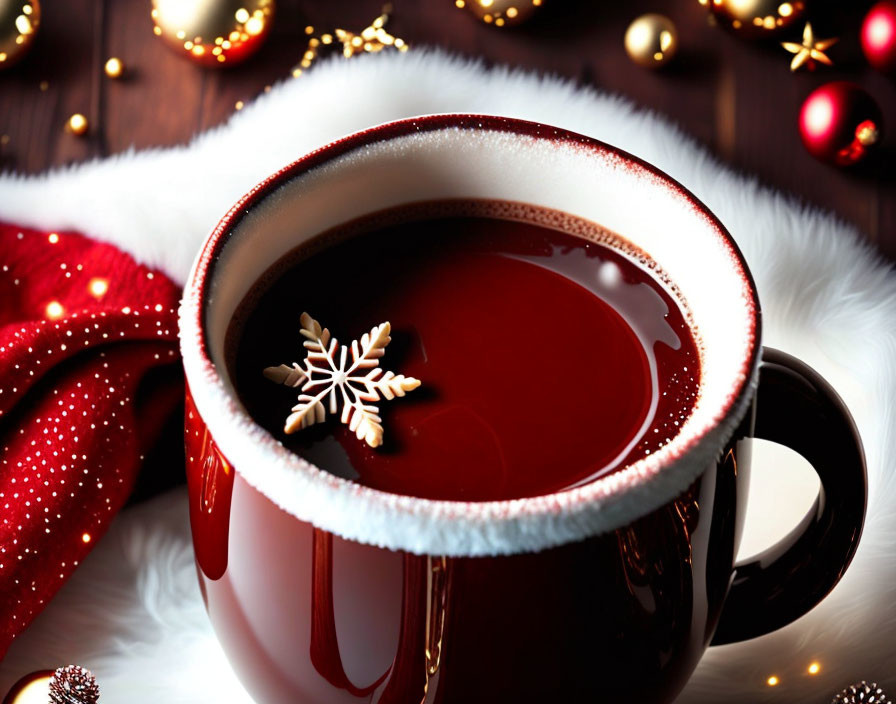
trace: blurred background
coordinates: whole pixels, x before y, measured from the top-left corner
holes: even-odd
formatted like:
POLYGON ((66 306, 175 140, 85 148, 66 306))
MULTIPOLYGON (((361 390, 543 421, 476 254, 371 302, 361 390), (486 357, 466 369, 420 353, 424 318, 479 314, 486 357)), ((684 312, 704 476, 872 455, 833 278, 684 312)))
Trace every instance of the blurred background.
MULTIPOLYGON (((665 114, 727 162, 813 204, 831 209, 856 226, 889 258, 896 257, 896 198, 893 138, 884 125, 882 143, 859 165, 845 170, 816 161, 801 144, 798 122, 801 104, 814 89, 830 81, 847 80, 862 86, 879 106, 886 122, 896 117, 896 82, 870 67, 860 45, 861 22, 873 3, 860 0, 807 0, 805 12, 771 38, 754 38, 733 29, 695 0, 544 0, 537 12, 515 26, 498 26, 454 0, 394 0, 386 30, 413 47, 436 46, 492 64, 501 63, 557 74, 583 85, 618 93, 665 114), (646 69, 629 59, 624 39, 629 23, 648 11, 664 13, 677 27, 677 56, 659 70, 646 69), (816 39, 839 38, 825 53, 834 64, 789 70, 794 55, 780 46, 781 41, 800 42, 806 19, 811 21, 816 39)), ((0 170, 30 173, 128 149, 183 143, 199 132, 220 123, 242 105, 278 81, 288 80, 308 47, 310 25, 316 37, 337 27, 359 32, 384 10, 381 0, 279 0, 258 51, 244 61, 211 67, 198 64, 188 52, 171 50, 153 31, 152 0, 41 0, 39 29, 27 54, 14 65, 0 69, 0 170), (66 123, 74 113, 86 117, 86 134, 76 135, 66 123), (122 61, 122 75, 112 80, 103 70, 111 56, 122 61)))

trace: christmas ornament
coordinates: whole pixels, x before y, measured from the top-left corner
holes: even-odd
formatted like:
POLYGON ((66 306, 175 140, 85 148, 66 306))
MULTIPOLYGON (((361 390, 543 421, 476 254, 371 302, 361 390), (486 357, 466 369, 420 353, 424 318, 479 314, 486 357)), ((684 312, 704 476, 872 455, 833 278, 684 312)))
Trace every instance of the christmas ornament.
POLYGON ((265 368, 262 373, 270 381, 292 387, 301 387, 298 401, 285 421, 284 433, 290 434, 325 420, 328 410, 331 415, 336 414, 338 401, 342 403, 341 422, 373 448, 381 446, 384 432, 378 407, 371 404, 382 399, 393 400, 420 386, 420 380, 380 369, 379 362, 391 340, 389 321, 375 326, 358 341, 354 341, 348 346, 339 346, 335 338, 306 312, 299 317, 302 327, 300 334, 305 338, 304 347, 308 351, 303 367, 296 363, 265 368), (351 349, 351 361, 347 355, 351 349))
POLYGON ((43 670, 28 674, 17 681, 12 687, 1 704, 48 704, 49 686, 54 674, 52 670, 43 670))
POLYGON ((824 84, 809 95, 802 106, 799 119, 800 134, 807 150, 818 159, 841 166, 846 166, 856 163, 866 156, 868 150, 879 141, 882 128, 882 117, 880 109, 871 96, 857 85, 847 82, 838 81, 824 84))
POLYGON ((670 61, 677 51, 678 45, 678 36, 676 27, 670 19, 662 15, 653 13, 643 15, 635 19, 629 26, 626 32, 624 41, 626 50, 629 56, 635 63, 648 68, 656 68, 664 65, 670 61))
POLYGON ((259 48, 267 36, 273 17, 275 6, 274 0, 153 0, 151 16, 154 24, 153 31, 179 53, 201 64, 215 66, 236 63, 245 59, 259 48))
POLYGON ((862 681, 848 687, 835 696, 830 704, 892 704, 888 697, 876 683, 868 683, 862 681))
MULTIPOLYGON (((357 34, 337 27, 332 33, 326 33, 310 38, 302 59, 292 70, 293 77, 298 77, 319 57, 322 50, 328 47, 339 47, 344 57, 349 58, 360 53, 376 53, 388 47, 392 47, 401 52, 407 51, 408 45, 403 39, 393 36, 385 30, 385 25, 388 21, 390 5, 385 7, 383 13, 367 27, 357 34)), ((305 29, 306 35, 314 35, 314 28, 308 25, 305 29)), ((265 86, 265 92, 269 91, 271 87, 265 86)))
POLYGON ((792 72, 805 65, 810 70, 814 70, 816 61, 830 66, 834 64, 824 52, 825 50, 837 43, 838 39, 834 38, 821 40, 816 39, 810 23, 807 23, 804 29, 801 43, 789 42, 783 42, 782 46, 789 52, 795 54, 790 67, 792 72))
POLYGON ((770 36, 802 20, 806 15, 808 0, 699 0, 701 5, 706 6, 719 23, 743 37, 754 38, 770 36))
POLYGON ((144 456, 157 446, 164 426, 183 398, 182 376, 178 364, 175 311, 180 289, 160 273, 141 265, 120 250, 73 233, 36 231, 0 223, 0 351, 0 419, 16 420, 0 424, 0 547, 0 659, 14 639, 47 604, 97 542, 128 497, 144 456))
POLYGON ((75 113, 68 118, 66 125, 66 130, 77 136, 81 136, 87 133, 89 126, 88 120, 83 114, 75 113))
POLYGON ((517 25, 531 18, 543 3, 543 0, 456 0, 455 5, 459 8, 466 8, 473 14, 482 21, 499 27, 517 25))
POLYGON ((870 65, 881 72, 896 72, 896 0, 885 0, 874 5, 865 17, 861 30, 860 38, 863 51, 870 65))
POLYGON ((56 669, 49 684, 49 704, 95 704, 99 698, 99 687, 93 674, 88 670, 76 665, 71 665, 56 669))
POLYGON ((0 70, 17 62, 25 55, 32 44, 40 25, 40 4, 38 0, 0 0, 0 70))
POLYGON ((104 66, 104 71, 107 77, 114 79, 120 78, 123 74, 124 70, 124 66, 121 60, 115 56, 107 60, 104 66))

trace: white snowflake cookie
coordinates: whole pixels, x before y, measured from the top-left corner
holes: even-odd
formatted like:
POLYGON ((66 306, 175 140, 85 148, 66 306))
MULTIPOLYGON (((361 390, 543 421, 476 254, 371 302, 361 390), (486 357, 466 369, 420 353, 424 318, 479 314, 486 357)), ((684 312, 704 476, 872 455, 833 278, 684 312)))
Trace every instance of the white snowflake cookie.
POLYGON ((384 431, 378 407, 370 403, 402 396, 421 385, 418 379, 383 371, 379 366, 379 361, 391 339, 389 321, 375 326, 358 341, 351 342, 351 364, 347 364, 349 347, 339 345, 335 338, 306 312, 301 315, 301 335, 306 338, 303 345, 308 351, 303 367, 294 362, 264 369, 264 376, 277 383, 302 388, 297 403, 285 421, 284 432, 288 434, 323 421, 328 413, 336 414, 340 398, 342 403, 341 422, 374 449, 382 444, 384 431), (328 396, 328 409, 323 404, 328 396))

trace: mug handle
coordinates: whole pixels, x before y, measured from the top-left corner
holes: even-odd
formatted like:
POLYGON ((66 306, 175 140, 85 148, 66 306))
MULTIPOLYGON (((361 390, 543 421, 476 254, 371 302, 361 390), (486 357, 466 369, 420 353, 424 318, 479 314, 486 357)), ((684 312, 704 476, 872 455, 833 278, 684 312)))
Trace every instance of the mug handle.
POLYGON ((775 545, 748 562, 735 565, 732 581, 712 644, 717 645, 753 638, 783 627, 808 612, 830 592, 844 574, 856 550, 863 527, 867 498, 867 475, 861 439, 849 411, 835 390, 814 370, 796 358, 773 348, 763 348, 753 437, 775 442, 793 449, 809 461, 821 480, 821 487, 813 507, 797 528, 775 545))

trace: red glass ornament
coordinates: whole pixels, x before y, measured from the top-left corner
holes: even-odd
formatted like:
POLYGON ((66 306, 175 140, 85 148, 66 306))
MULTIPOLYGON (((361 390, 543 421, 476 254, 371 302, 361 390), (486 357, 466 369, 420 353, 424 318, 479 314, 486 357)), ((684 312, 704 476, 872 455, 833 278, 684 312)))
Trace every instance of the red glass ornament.
POLYGON ((848 82, 839 81, 824 84, 811 93, 802 105, 799 120, 800 135, 807 150, 818 159, 841 166, 853 165, 864 158, 869 150, 880 140, 882 128, 882 116, 880 108, 871 96, 859 86, 848 82))
POLYGON ((889 73, 896 72, 896 0, 884 0, 874 5, 866 15, 862 25, 860 38, 862 48, 867 60, 871 66, 880 71, 889 73))

